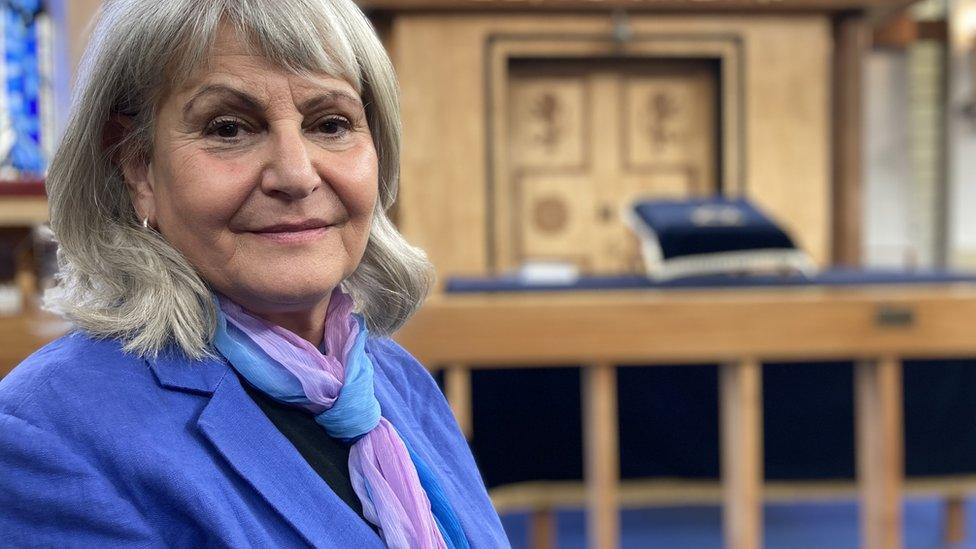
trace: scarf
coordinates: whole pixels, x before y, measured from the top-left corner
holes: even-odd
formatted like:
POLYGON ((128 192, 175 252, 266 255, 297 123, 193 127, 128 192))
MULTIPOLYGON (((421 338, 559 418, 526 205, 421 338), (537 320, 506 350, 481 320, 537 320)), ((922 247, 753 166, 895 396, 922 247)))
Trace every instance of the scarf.
POLYGON ((312 344, 290 331, 260 319, 224 297, 218 297, 218 325, 214 343, 216 348, 251 385, 278 401, 301 408, 313 414, 316 422, 331 436, 350 444, 349 469, 352 486, 362 503, 364 517, 376 526, 384 542, 391 548, 466 549, 468 545, 458 520, 431 470, 384 417, 374 393, 372 361, 365 351, 368 332, 362 317, 352 313, 353 301, 337 287, 332 294, 327 313, 323 343, 327 352, 321 352, 312 344))

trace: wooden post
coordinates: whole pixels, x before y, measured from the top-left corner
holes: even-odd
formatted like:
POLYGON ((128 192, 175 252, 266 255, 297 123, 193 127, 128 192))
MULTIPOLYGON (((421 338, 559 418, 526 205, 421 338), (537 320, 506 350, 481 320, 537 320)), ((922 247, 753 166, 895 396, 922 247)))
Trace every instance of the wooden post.
POLYGON ((595 549, 616 549, 619 544, 619 513, 617 497, 617 487, 619 479, 619 463, 616 370, 614 365, 608 362, 583 367, 582 385, 584 413, 584 443, 585 479, 587 494, 587 523, 588 547, 595 549))
POLYGON ((863 190, 862 173, 863 169, 862 110, 863 59, 870 44, 870 32, 863 15, 855 14, 839 16, 834 28, 835 48, 833 72, 833 213, 832 247, 834 263, 853 266, 861 264, 861 231, 863 190))
POLYGON ((966 534, 966 526, 965 501, 961 495, 952 495, 945 498, 945 502, 943 536, 943 544, 950 546, 960 544, 965 540, 966 534))
POLYGON ((452 364, 445 369, 444 375, 445 393, 459 427, 465 438, 470 439, 473 431, 471 387, 471 375, 470 370, 467 366, 459 364, 452 364))
POLYGON ((534 509, 530 517, 530 535, 531 539, 529 547, 533 549, 554 549, 556 546, 556 539, 555 514, 552 508, 546 507, 547 508, 534 509))
POLYGON ((861 504, 861 547, 868 549, 900 549, 902 545, 902 485, 904 472, 903 459, 902 382, 901 362, 895 357, 884 357, 877 361, 868 361, 857 364, 855 373, 857 452, 857 471, 861 504))
POLYGON ((762 500, 763 464, 761 364, 758 360, 752 358, 720 366, 721 442, 723 497, 723 533, 726 547, 730 549, 759 549, 762 545, 762 500))

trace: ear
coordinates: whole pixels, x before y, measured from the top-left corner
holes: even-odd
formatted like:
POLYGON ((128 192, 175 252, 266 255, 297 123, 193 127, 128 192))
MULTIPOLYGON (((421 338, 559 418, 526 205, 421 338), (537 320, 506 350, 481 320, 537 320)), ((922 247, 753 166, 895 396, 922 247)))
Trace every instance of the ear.
POLYGON ((148 161, 139 155, 127 155, 123 161, 121 167, 131 202, 139 220, 147 219, 150 226, 156 227, 155 197, 149 171, 148 161))
POLYGON ((150 175, 149 162, 140 151, 134 150, 130 138, 134 123, 131 116, 118 114, 112 116, 106 126, 102 137, 104 150, 111 155, 112 162, 118 167, 122 174, 134 209, 139 220, 148 218, 149 224, 155 226, 155 199, 150 175))

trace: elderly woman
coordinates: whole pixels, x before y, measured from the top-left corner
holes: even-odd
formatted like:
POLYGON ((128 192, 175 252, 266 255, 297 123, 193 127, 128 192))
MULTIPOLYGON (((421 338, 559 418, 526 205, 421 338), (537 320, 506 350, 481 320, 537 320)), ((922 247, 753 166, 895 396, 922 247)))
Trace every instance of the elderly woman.
POLYGON ((366 18, 349 0, 106 0, 79 78, 72 116, 48 178, 52 227, 60 243, 60 284, 46 299, 78 329, 32 355, 0 383, 0 546, 71 546, 446 547, 496 547, 508 544, 466 444, 431 376, 388 337, 417 309, 429 286, 429 266, 422 252, 405 243, 385 214, 396 194, 399 144, 396 86, 390 63, 366 18))

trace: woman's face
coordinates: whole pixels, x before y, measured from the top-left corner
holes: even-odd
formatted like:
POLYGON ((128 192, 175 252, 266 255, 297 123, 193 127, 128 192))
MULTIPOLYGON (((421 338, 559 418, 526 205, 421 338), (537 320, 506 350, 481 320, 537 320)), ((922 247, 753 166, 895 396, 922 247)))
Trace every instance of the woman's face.
POLYGON ((377 193, 377 158, 361 99, 347 82, 324 75, 300 77, 270 65, 265 58, 249 54, 234 32, 224 31, 218 38, 210 64, 164 100, 157 115, 152 157, 148 165, 126 166, 126 178, 135 206, 216 290, 264 318, 312 313, 323 319, 331 290, 356 269, 366 246, 377 193))

